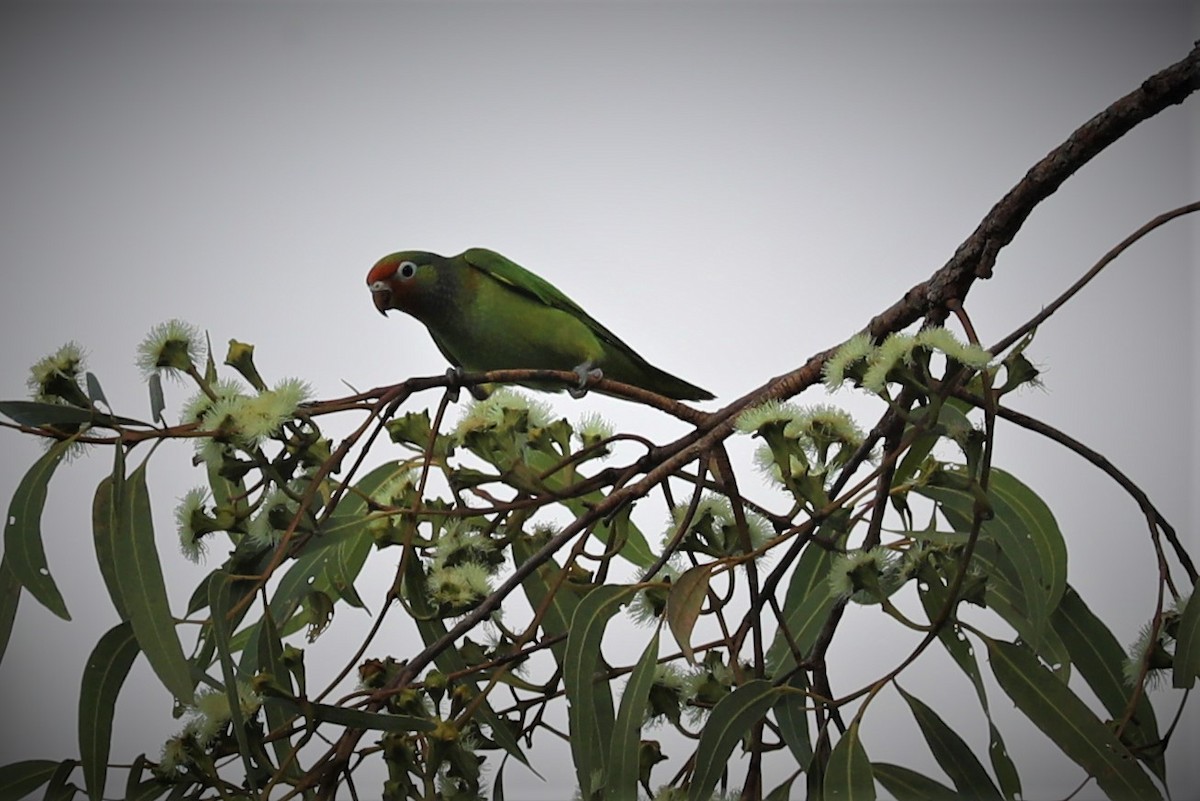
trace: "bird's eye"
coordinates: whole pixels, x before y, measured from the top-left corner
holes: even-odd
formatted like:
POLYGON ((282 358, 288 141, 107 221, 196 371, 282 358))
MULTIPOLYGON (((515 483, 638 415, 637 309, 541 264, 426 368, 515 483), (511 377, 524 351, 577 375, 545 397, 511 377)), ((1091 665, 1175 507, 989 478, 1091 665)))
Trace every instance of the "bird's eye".
POLYGON ((415 275, 416 269, 416 265, 410 261, 404 261, 399 266, 397 273, 401 279, 410 279, 415 275))

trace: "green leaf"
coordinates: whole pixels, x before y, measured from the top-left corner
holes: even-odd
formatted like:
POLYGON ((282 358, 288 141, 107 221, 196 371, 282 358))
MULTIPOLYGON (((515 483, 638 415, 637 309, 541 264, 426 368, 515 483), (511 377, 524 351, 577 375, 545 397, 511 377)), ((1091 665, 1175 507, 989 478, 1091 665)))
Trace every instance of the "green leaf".
MULTIPOLYGON (((565 583, 552 593, 552 585, 563 569, 553 558, 544 562, 522 582, 522 589, 532 609, 545 609, 540 626, 547 637, 567 634, 570 630, 570 621, 579 602, 579 596, 570 585, 565 583)), ((513 540, 511 547, 514 563, 519 566, 529 560, 535 552, 531 538, 519 533, 513 540)), ((565 656, 566 640, 551 645, 550 649, 560 668, 565 656)))
POLYGON ((600 787, 593 786, 594 777, 605 773, 605 761, 612 736, 612 703, 607 691, 607 679, 597 675, 603 663, 600 648, 607 622, 633 594, 637 588, 631 585, 605 585, 594 589, 581 600, 572 616, 563 667, 564 686, 569 705, 568 714, 571 747, 582 799, 590 799, 600 787), (597 692, 596 684, 603 684, 606 692, 597 692))
POLYGON ((149 376, 148 382, 148 387, 152 419, 156 422, 166 424, 163 414, 165 407, 165 401, 160 373, 155 372, 149 376))
MULTIPOLYGON (((973 649, 955 621, 952 619, 938 631, 939 640, 954 660, 972 682, 989 726, 989 757, 1002 794, 1007 799, 1014 799, 1022 793, 1019 775, 1008 753, 1007 747, 999 730, 992 721, 986 690, 973 649)), ((921 601, 931 622, 936 618, 948 598, 947 588, 938 574, 930 565, 921 567, 919 591, 921 601)))
POLYGON ((81 685, 78 721, 78 732, 81 762, 88 795, 92 801, 98 801, 102 798, 105 786, 110 751, 112 727, 117 698, 132 664, 140 650, 130 624, 126 621, 112 628, 101 637, 86 662, 81 685))
POLYGON ((935 759, 954 784, 958 792, 972 799, 991 799, 1001 801, 1001 794, 967 743, 936 714, 932 709, 897 685, 900 693, 909 706, 935 759))
MULTIPOLYGON (((295 693, 290 673, 283 661, 283 647, 278 630, 268 608, 264 613, 261 623, 262 633, 259 639, 259 654, 258 661, 259 669, 267 672, 273 677, 275 685, 282 691, 290 695, 295 693)), ((268 732, 279 730, 291 719, 284 714, 278 705, 269 705, 264 710, 268 732)), ((292 751, 291 737, 278 737, 271 742, 279 765, 284 765, 292 751)), ((289 777, 295 777, 298 772, 298 764, 294 759, 285 770, 289 777)))
POLYGON ((10 637, 20 599, 21 585, 8 566, 6 557, 0 557, 0 663, 2 663, 10 637))
POLYGON ((781 736, 801 769, 808 770, 813 757, 813 752, 806 707, 809 703, 809 697, 806 693, 807 686, 804 673, 799 672, 790 679, 787 686, 795 691, 789 692, 782 692, 773 709, 775 719, 779 727, 781 736))
POLYGON ((264 706, 277 706, 287 715, 304 717, 314 722, 340 725, 349 728, 387 732, 429 732, 434 730, 435 725, 431 720, 411 716, 370 712, 362 710, 317 703, 302 702, 284 698, 268 697, 264 699, 264 706))
MULTIPOLYGON (((171 784, 152 775, 150 779, 142 780, 147 763, 144 753, 136 757, 127 772, 124 795, 121 797, 126 801, 153 801, 173 787, 171 784)), ((186 782, 181 785, 187 787, 186 782)))
POLYGON ((104 403, 106 407, 111 408, 98 379, 91 371, 85 372, 85 382, 89 399, 94 403, 104 403))
MULTIPOLYGON (((1074 589, 1069 586, 1051 619, 1052 625, 1067 647, 1072 663, 1114 720, 1122 720, 1132 689, 1125 683, 1123 667, 1126 656, 1121 646, 1107 626, 1094 615, 1074 589)), ((1160 778, 1165 779, 1165 765, 1159 744, 1160 739, 1154 709, 1145 693, 1141 693, 1132 717, 1121 737, 1143 759, 1160 778)))
MULTIPOLYGON (((367 498, 393 477, 409 469, 400 462, 390 461, 374 469, 343 496, 335 511, 322 526, 319 532, 307 541, 272 593, 269 606, 276 625, 285 632, 297 629, 289 624, 300 610, 302 602, 311 590, 320 590, 340 597, 349 597, 360 601, 353 586, 368 556, 373 540, 367 528, 367 498)), ((261 631, 261 621, 247 628, 232 639, 231 647, 234 652, 241 650, 240 669, 248 674, 256 671, 261 631)))
POLYGON ((1052 626, 1034 621, 1026 611, 1026 600, 1013 566, 990 539, 978 542, 976 553, 979 569, 987 577, 986 604, 1006 622, 1015 629, 1023 641, 1033 647, 1036 641, 1036 653, 1052 668, 1055 676, 1065 683, 1069 680, 1071 664, 1070 655, 1058 634, 1052 626))
POLYGON ((7 764, 0 768, 0 801, 17 801, 27 796, 39 787, 48 782, 58 769, 59 763, 52 760, 29 760, 7 764))
MULTIPOLYGON (((1032 490, 1009 473, 993 468, 989 477, 988 499, 995 514, 982 525, 981 536, 994 542, 1000 569, 1010 565, 1015 572, 1023 601, 1018 606, 1024 613, 1024 625, 1017 627, 1023 638, 1042 654, 1042 636, 1048 628, 1049 615, 1057 605, 1066 587, 1067 551, 1061 532, 1050 510, 1032 490)), ((916 491, 938 502, 940 511, 956 531, 965 532, 971 530, 974 502, 969 492, 944 486, 925 486, 916 491)), ((984 557, 985 549, 979 549, 980 558, 984 557)))
POLYGON ((324 534, 344 534, 343 539, 338 544, 314 588, 333 592, 335 597, 342 598, 352 605, 360 608, 364 606, 355 589, 355 583, 374 544, 374 540, 367 527, 368 504, 365 498, 373 496, 386 484, 411 471, 409 463, 400 461, 389 461, 374 469, 359 481, 341 501, 323 529, 324 534))
POLYGON ((1069 757, 1095 778, 1101 790, 1112 799, 1160 799, 1161 795, 1123 744, 1066 685, 1048 672, 1026 646, 987 639, 992 669, 1001 687, 1021 711, 1069 757))
POLYGON ((48 782, 43 801, 71 801, 79 788, 68 781, 74 770, 79 764, 76 760, 68 759, 60 762, 48 782))
POLYGON ((823 786, 825 801, 873 801, 876 797, 872 767, 859 738, 859 722, 856 718, 838 741, 830 755, 823 786))
POLYGON ((1194 590, 1181 616, 1178 632, 1172 677, 1172 685, 1176 688, 1192 688, 1194 681, 1200 674, 1200 603, 1197 599, 1197 594, 1194 590))
POLYGON ((217 571, 211 575, 209 582, 209 603, 211 630, 222 672, 222 677, 229 706, 231 724, 249 783, 253 786, 255 773, 238 690, 237 674, 230 649, 231 624, 227 614, 232 607, 231 596, 232 576, 222 571, 217 571))
POLYGON ((176 633, 156 548, 146 476, 145 461, 125 481, 118 510, 118 522, 113 553, 113 567, 118 580, 119 594, 127 608, 134 633, 152 668, 163 684, 181 703, 192 703, 194 686, 189 667, 176 633))
POLYGON ((19 424, 34 427, 76 426, 89 425, 110 428, 118 426, 147 426, 143 422, 130 418, 101 413, 94 410, 60 404, 29 401, 0 401, 0 412, 19 424))
POLYGON ((608 762, 610 771, 604 794, 605 801, 638 801, 639 758, 641 741, 641 729, 650 691, 654 680, 659 648, 659 634, 657 630, 634 669, 622 694, 610 748, 608 762))
POLYGON ((124 482, 123 447, 116 446, 117 463, 112 474, 101 480, 94 496, 92 512, 93 532, 93 543, 102 577, 111 601, 121 620, 128 620, 128 613, 120 594, 113 555, 117 529, 117 515, 121 490, 124 482))
MULTIPOLYGON (((810 649, 838 599, 830 592, 828 580, 832 557, 825 549, 809 545, 799 558, 784 598, 782 626, 786 626, 798 648, 804 653, 810 649)), ((776 634, 766 656, 769 674, 775 677, 791 671, 797 663, 782 628, 776 634)))
POLYGON ((713 708, 703 729, 696 749, 695 772, 688 787, 688 801, 704 801, 708 799, 728 764, 735 747, 767 713, 783 691, 764 680, 755 679, 739 687, 719 701, 713 708))
MULTIPOLYGON (((300 608, 301 603, 333 557, 333 548, 355 533, 350 530, 344 529, 338 533, 318 535, 310 539, 276 586, 269 602, 269 608, 275 620, 283 630, 300 608)), ((231 641, 231 649, 235 652, 241 649, 240 669, 248 675, 257 671, 258 644, 261 633, 261 621, 240 632, 231 641)))
POLYGON ((693 664, 696 662, 690 642, 692 633, 707 595, 711 573, 717 563, 707 563, 689 569, 671 584, 666 603, 666 618, 672 633, 686 659, 693 664))
POLYGON ((961 801, 963 797, 950 788, 930 778, 904 767, 888 763, 874 762, 872 766, 874 777, 897 801, 961 801))
POLYGON ((781 784, 774 789, 765 797, 764 801, 788 801, 791 797, 791 789, 798 775, 794 774, 781 784))
POLYGON ((49 481, 72 442, 65 440, 55 444, 33 465, 20 482, 10 504, 4 532, 5 560, 13 575, 39 602, 57 616, 65 620, 71 619, 61 595, 49 571, 44 551, 40 526, 49 481))

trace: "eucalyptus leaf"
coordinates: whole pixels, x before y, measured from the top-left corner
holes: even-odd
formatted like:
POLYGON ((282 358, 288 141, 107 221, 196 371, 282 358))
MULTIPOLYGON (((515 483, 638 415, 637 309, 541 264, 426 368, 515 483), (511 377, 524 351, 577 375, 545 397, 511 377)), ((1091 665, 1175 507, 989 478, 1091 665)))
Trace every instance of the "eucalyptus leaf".
POLYGON ((30 594, 51 612, 64 620, 71 619, 61 594, 49 570, 42 541, 41 520, 47 494, 47 486, 56 469, 73 443, 68 439, 54 444, 30 469, 21 480, 10 503, 4 531, 5 561, 12 574, 30 594))

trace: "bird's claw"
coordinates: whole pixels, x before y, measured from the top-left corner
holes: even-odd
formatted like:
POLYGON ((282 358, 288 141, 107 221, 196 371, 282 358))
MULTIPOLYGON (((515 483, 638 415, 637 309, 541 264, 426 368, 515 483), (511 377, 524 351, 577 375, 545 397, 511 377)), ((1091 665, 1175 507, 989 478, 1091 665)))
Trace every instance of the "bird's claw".
POLYGON ((448 382, 446 391, 450 403, 457 403, 460 395, 462 370, 456 367, 451 367, 446 370, 445 376, 448 382))
POLYGON ((572 398, 577 399, 584 397, 587 393, 591 384, 595 383, 603 378, 603 371, 599 368, 592 368, 587 363, 576 366, 573 371, 579 378, 579 384, 575 387, 568 387, 568 392, 572 398))
MULTIPOLYGON (((462 383, 463 370, 455 365, 446 370, 446 377, 448 382, 447 391, 450 402, 457 403, 460 391, 464 386, 462 383)), ((488 391, 478 384, 465 387, 475 400, 485 400, 488 396, 488 391)))

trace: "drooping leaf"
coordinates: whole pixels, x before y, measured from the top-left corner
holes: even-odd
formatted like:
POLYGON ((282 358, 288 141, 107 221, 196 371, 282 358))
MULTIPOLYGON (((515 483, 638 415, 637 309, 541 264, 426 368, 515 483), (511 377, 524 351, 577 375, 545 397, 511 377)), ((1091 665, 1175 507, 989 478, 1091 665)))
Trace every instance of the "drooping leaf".
POLYGON ((693 664, 696 662, 691 645, 691 635, 698 618, 708 591, 711 574, 716 563, 705 563, 687 570, 672 583, 667 597, 666 608, 666 618, 672 633, 686 659, 693 664))
POLYGON ((81 762, 88 796, 93 801, 103 798, 110 752, 112 727, 117 698, 132 664, 140 650, 130 624, 126 621, 112 628, 101 637, 85 664, 80 693, 78 729, 81 762))
POLYGON ((793 774, 792 776, 772 790, 765 796, 764 801, 788 801, 792 797, 791 793, 792 787, 798 774, 793 774))
POLYGON ((134 633, 153 670, 169 691, 183 703, 191 703, 194 686, 189 667, 175 630, 175 624, 169 605, 155 541, 147 483, 145 461, 125 481, 119 506, 114 548, 112 556, 120 596, 126 607, 134 633))
POLYGON ((859 737, 859 722, 856 718, 838 741, 831 753, 826 771, 823 788, 825 801, 873 801, 876 797, 872 767, 859 737))
POLYGON ((603 663, 600 648, 605 628, 610 619, 638 588, 632 585, 605 585, 592 590, 578 604, 572 617, 563 666, 563 680, 568 703, 568 716, 571 738, 571 748, 582 798, 590 799, 597 788, 593 785, 594 777, 605 775, 605 763, 612 737, 613 715, 611 696, 607 692, 607 680, 596 676, 603 663), (604 685, 606 693, 597 693, 597 685, 604 685))
MULTIPOLYGON (((522 589, 533 610, 545 608, 540 627, 548 638, 569 633, 571 618, 581 598, 568 584, 559 585, 558 591, 552 591, 552 582, 556 582, 562 568, 555 560, 549 559, 543 563, 522 582, 522 589)), ((511 550, 515 564, 519 566, 530 559, 535 551, 529 538, 519 535, 512 541, 511 550)), ((561 668, 565 656, 566 644, 565 640, 551 645, 551 652, 561 668)))
POLYGON ((897 801, 963 801, 964 797, 952 789, 933 779, 902 766, 886 763, 876 762, 871 764, 874 777, 886 791, 895 797, 897 801))
POLYGON ((58 768, 59 763, 52 760, 27 760, 0 766, 0 801, 17 801, 24 798, 49 781, 58 768))
POLYGON ((977 543, 975 558, 979 569, 986 578, 986 605, 1017 631, 1023 641, 1031 645, 1037 641, 1036 652, 1053 670, 1055 675, 1065 683, 1069 681, 1071 665, 1070 655, 1055 629, 1049 625, 1049 619, 1040 623, 1032 618, 1024 606, 1027 600, 1014 567, 990 538, 977 543))
POLYGON ((729 762, 734 749, 739 743, 767 713, 783 691, 764 680, 753 680, 737 688, 714 706, 703 729, 696 748, 695 771, 688 787, 688 801, 707 801, 729 762))
POLYGON ((1036 656, 1025 646, 987 639, 990 662, 998 683, 1021 711, 1069 757, 1095 778, 1101 790, 1113 799, 1161 799, 1161 794, 1116 735, 1096 717, 1084 702, 1040 664, 1036 656))
POLYGON ((796 646, 804 653, 812 646, 837 600, 830 590, 828 580, 832 557, 825 549, 809 545, 801 555, 793 572, 784 600, 781 626, 767 652, 766 659, 770 676, 777 676, 792 670, 796 663, 788 640, 781 627, 786 626, 796 646))
POLYGON ((124 481, 124 448, 116 445, 114 472, 99 482, 94 498, 92 511, 93 543, 102 577, 111 601, 121 620, 128 620, 128 613, 121 597, 113 556, 118 529, 117 514, 124 481))
MULTIPOLYGON (((1132 689, 1125 683, 1123 669, 1126 653, 1105 624, 1094 615, 1074 589, 1069 586, 1051 619, 1052 625, 1063 641, 1078 672, 1088 684, 1114 720, 1122 720, 1132 689)), ((1161 779, 1165 779, 1165 764, 1161 750, 1155 712, 1146 694, 1142 693, 1122 737, 1161 779)))
MULTIPOLYGON (((993 722, 983 679, 972 647, 952 618, 938 630, 939 640, 954 660, 972 682, 989 727, 989 758, 1003 797, 1011 801, 1022 794, 1020 778, 1000 731, 993 722)), ((926 565, 920 571, 919 595, 931 623, 943 608, 948 597, 948 590, 937 571, 926 565)))
POLYGON ((361 608, 365 605, 355 589, 355 583, 374 544, 367 525, 367 497, 375 496, 384 485, 401 477, 411 469, 407 462, 389 461, 374 469, 354 485, 353 491, 344 496, 323 528, 325 535, 344 534, 314 586, 348 602, 352 605, 361 608))
MULTIPOLYGON (((988 498, 994 516, 982 524, 981 538, 990 540, 994 547, 991 552, 980 546, 977 553, 982 560, 991 554, 999 570, 1011 569, 1020 590, 1021 603, 1014 604, 1015 599, 1008 598, 1010 608, 1018 608, 1024 613, 1021 627, 1010 621, 1027 641, 1041 653, 1046 646, 1041 639, 1048 629, 1049 615, 1057 605, 1066 586, 1067 552, 1061 532, 1050 510, 1033 491, 1013 476, 994 467, 989 475, 988 498)), ((936 501, 942 514, 956 531, 970 531, 974 514, 974 499, 969 492, 949 486, 923 486, 915 490, 936 501)), ((989 581, 989 593, 994 589, 989 581)))
POLYGON ((911 694, 899 689, 901 695, 908 705, 935 759, 953 782, 958 792, 972 799, 989 799, 1001 801, 1001 794, 967 743, 928 706, 911 694))
POLYGON ((796 691, 790 692, 782 692, 772 710, 782 738, 802 770, 808 770, 813 757, 813 752, 806 708, 809 704, 809 698, 805 693, 807 686, 804 672, 797 672, 786 685, 796 691))
POLYGON ((651 687, 654 680, 659 648, 659 633, 656 631, 631 674, 622 694, 609 752, 609 776, 604 795, 606 801, 638 801, 638 785, 640 762, 641 730, 651 687))
POLYGON ((0 557, 0 663, 2 663, 10 637, 20 599, 21 585, 8 566, 6 557, 0 557))
POLYGON ((60 762, 51 776, 42 801, 69 801, 73 799, 79 788, 68 780, 79 764, 76 760, 68 759, 60 762))
MULTIPOLYGON (((290 696, 295 693, 290 673, 283 660, 283 646, 279 633, 269 610, 265 610, 261 623, 262 631, 259 641, 259 669, 270 674, 278 691, 290 696)), ((270 741, 276 756, 277 764, 288 766, 284 769, 288 778, 298 778, 301 772, 298 761, 294 759, 289 761, 292 749, 291 737, 279 735, 270 741)), ((268 732, 276 732, 282 729, 290 719, 279 705, 272 704, 264 707, 264 712, 268 732)))
MULTIPOLYGON (((275 587, 269 602, 271 613, 282 631, 293 631, 299 627, 289 629, 287 625, 297 613, 303 600, 333 557, 334 547, 355 533, 346 528, 338 533, 315 536, 309 540, 275 587)), ((257 670, 258 644, 261 633, 261 623, 255 623, 233 637, 231 641, 231 649, 235 652, 241 650, 240 669, 247 674, 251 674, 257 670)))
POLYGON ((231 627, 228 615, 232 607, 231 588, 233 577, 222 571, 216 571, 209 580, 209 602, 211 633, 215 644, 229 707, 231 724, 249 783, 254 786, 256 773, 252 760, 238 686, 238 678, 230 648, 231 627))
POLYGON ((49 571, 42 542, 41 519, 47 493, 47 485, 72 442, 65 440, 55 444, 34 464, 21 480, 10 503, 4 531, 5 559, 12 574, 40 603, 57 616, 65 620, 71 619, 61 595, 49 571))
MULTIPOLYGON (((125 791, 122 797, 125 801, 153 801, 172 788, 172 784, 153 775, 144 781, 142 777, 146 771, 147 761, 144 754, 135 758, 127 773, 125 791)), ((180 782, 186 787, 186 782, 180 782)))
POLYGON ((1191 689, 1200 671, 1200 603, 1194 590, 1180 618, 1172 676, 1172 687, 1191 689))

